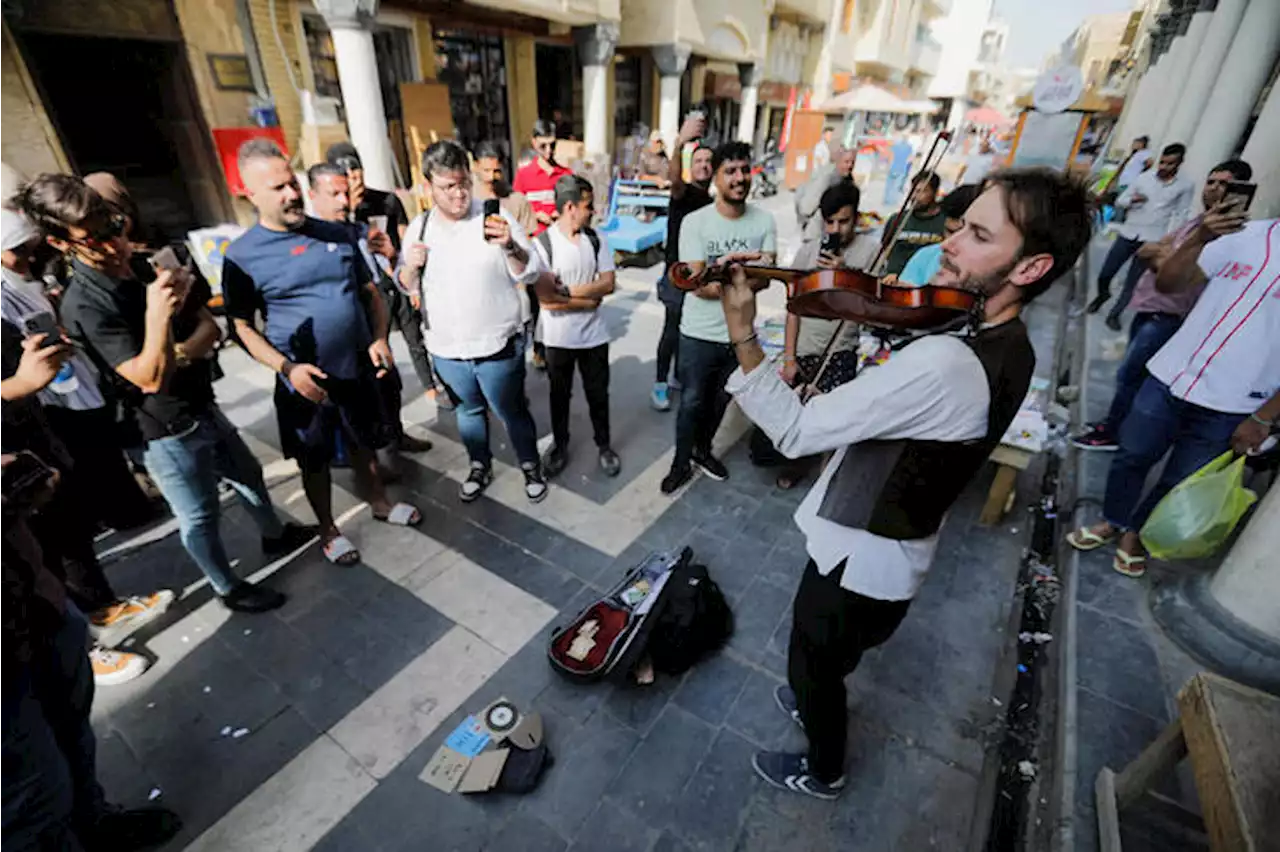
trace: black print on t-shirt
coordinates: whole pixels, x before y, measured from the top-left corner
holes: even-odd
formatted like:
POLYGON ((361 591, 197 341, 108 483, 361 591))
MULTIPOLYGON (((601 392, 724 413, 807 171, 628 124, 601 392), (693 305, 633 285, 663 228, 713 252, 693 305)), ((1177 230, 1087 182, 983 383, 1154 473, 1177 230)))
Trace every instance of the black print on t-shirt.
POLYGON ((707 263, 712 264, 722 255, 738 252, 750 252, 756 250, 749 239, 741 237, 731 237, 722 240, 714 239, 708 239, 706 243, 706 249, 707 263))

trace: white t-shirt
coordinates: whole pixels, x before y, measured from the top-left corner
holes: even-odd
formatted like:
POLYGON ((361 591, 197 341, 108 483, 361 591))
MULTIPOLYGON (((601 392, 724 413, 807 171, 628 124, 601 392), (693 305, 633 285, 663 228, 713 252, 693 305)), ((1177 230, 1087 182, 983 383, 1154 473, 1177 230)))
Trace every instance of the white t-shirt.
POLYGON ((483 202, 475 199, 467 217, 455 222, 431 210, 412 219, 405 233, 402 256, 413 246, 424 242, 429 252, 422 280, 422 298, 426 347, 433 355, 449 359, 485 358, 502 350, 510 339, 520 332, 528 310, 522 287, 535 281, 541 268, 534 248, 516 220, 503 209, 499 213, 509 223, 514 241, 530 255, 523 274, 513 276, 503 249, 483 238, 483 202), (421 241, 423 215, 429 217, 421 241))
POLYGON ((1117 188, 1122 191, 1133 183, 1136 178, 1145 171, 1152 161, 1151 151, 1145 149, 1128 158, 1121 171, 1116 181, 1117 188))
POLYGON ((1147 363, 1148 370, 1178 398, 1218 412, 1250 414, 1280 390, 1280 218, 1249 223, 1243 231, 1211 241, 1200 254, 1199 265, 1210 279, 1196 304, 1174 336, 1147 363))
MULTIPOLYGON (((552 243, 551 257, 547 256, 546 250, 541 239, 535 239, 534 244, 543 267, 559 274, 562 282, 569 287, 591 283, 600 273, 615 271, 612 253, 604 236, 597 232, 600 242, 599 252, 594 251, 589 237, 581 231, 572 242, 556 224, 545 229, 552 243)), ((547 347, 574 349, 593 348, 610 342, 612 335, 606 318, 599 309, 588 311, 555 311, 544 308, 539 312, 537 335, 547 347)))

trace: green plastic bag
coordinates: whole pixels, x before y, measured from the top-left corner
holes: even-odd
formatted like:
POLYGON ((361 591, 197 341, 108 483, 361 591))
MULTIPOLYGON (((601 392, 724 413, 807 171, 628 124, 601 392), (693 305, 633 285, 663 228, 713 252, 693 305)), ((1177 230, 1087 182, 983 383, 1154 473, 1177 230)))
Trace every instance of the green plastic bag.
POLYGON ((1242 486, 1245 456, 1233 459, 1235 452, 1228 450, 1179 483, 1157 505, 1140 531, 1141 541, 1153 557, 1163 560, 1199 558, 1211 555, 1226 541, 1241 518, 1257 498, 1256 493, 1242 486))

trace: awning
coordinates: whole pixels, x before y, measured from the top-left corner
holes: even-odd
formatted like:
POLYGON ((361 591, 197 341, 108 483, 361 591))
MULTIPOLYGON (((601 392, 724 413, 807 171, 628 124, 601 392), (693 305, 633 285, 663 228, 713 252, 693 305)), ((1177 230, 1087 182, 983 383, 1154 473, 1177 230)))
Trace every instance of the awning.
POLYGON ((981 126, 1000 126, 1010 124, 1011 120, 997 109, 987 106, 983 106, 971 109, 965 113, 963 122, 981 126))
POLYGON ((941 108, 937 101, 926 99, 922 100, 916 100, 906 101, 906 104, 911 108, 911 112, 918 114, 931 114, 935 113, 941 108))
POLYGON ((854 112, 863 112, 905 114, 915 114, 923 112, 933 112, 937 107, 930 102, 928 108, 922 110, 919 105, 926 102, 904 100, 875 85, 864 83, 830 99, 815 108, 829 114, 842 114, 854 112))

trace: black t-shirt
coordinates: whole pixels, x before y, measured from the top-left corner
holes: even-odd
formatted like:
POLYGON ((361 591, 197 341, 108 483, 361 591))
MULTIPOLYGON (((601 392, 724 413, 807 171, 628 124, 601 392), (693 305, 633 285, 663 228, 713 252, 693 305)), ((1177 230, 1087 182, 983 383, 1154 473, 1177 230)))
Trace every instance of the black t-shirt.
MULTIPOLYGON (((914 253, 923 247, 944 241, 946 217, 939 206, 933 215, 925 216, 913 211, 908 217, 889 255, 885 273, 897 275, 901 273, 914 253)), ((896 220, 896 216, 886 228, 886 233, 892 233, 896 220)))
POLYGON ((366 187, 361 202, 352 213, 352 218, 357 222, 368 224, 370 216, 384 215, 388 217, 387 230, 396 252, 400 252, 400 226, 408 224, 408 217, 402 204, 396 194, 366 187))
POLYGON ((711 203, 712 197, 707 189, 692 183, 687 183, 683 193, 679 198, 671 197, 668 210, 668 226, 665 247, 666 265, 668 269, 679 260, 679 232, 682 221, 685 216, 711 203))
MULTIPOLYGON (((153 394, 145 393, 115 372, 114 368, 138 355, 142 350, 145 337, 146 286, 135 278, 115 279, 74 260, 68 286, 62 301, 61 318, 70 337, 84 345, 86 352, 102 373, 111 390, 134 411, 143 437, 148 441, 180 433, 189 428, 194 418, 209 411, 214 401, 211 360, 200 359, 174 371, 164 390, 153 394)), ((173 336, 178 342, 185 339, 197 328, 201 309, 210 297, 207 285, 196 279, 184 304, 173 319, 173 336)))

